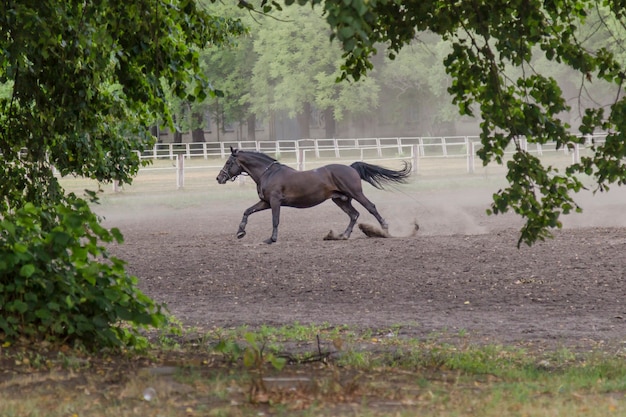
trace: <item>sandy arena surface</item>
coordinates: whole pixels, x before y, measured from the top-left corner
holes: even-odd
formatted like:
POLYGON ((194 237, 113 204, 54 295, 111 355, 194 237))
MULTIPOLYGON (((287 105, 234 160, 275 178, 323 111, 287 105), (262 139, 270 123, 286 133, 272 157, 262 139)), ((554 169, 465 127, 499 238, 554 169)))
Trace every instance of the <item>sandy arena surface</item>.
MULTIPOLYGON (((607 194, 577 196, 585 212, 564 218, 565 229, 555 232, 555 238, 529 247, 516 248, 520 220, 513 215, 485 216, 493 190, 488 187, 466 190, 429 190, 421 193, 365 191, 391 225, 392 239, 368 238, 356 229, 348 241, 323 241, 329 230, 343 231, 349 219, 331 201, 310 209, 283 209, 277 244, 267 245, 261 242, 271 234, 270 212, 251 215, 245 239, 237 240, 235 235, 243 210, 257 201, 254 187, 229 184, 222 187, 241 187, 240 198, 194 199, 192 203, 161 204, 157 197, 145 204, 124 205, 122 194, 116 203, 96 210, 106 218, 105 225, 120 228, 127 242, 111 248, 113 254, 127 261, 129 271, 139 277, 141 289, 158 301, 166 304, 171 312, 186 325, 202 328, 316 323, 383 329, 398 325, 401 334, 420 337, 438 334, 451 339, 463 335, 479 342, 547 346, 583 346, 606 343, 620 346, 626 342, 626 190, 615 188, 607 194), (421 231, 411 237, 412 221, 418 220, 421 231)), ((374 224, 375 220, 355 202, 355 206, 362 214, 359 222, 374 224)))

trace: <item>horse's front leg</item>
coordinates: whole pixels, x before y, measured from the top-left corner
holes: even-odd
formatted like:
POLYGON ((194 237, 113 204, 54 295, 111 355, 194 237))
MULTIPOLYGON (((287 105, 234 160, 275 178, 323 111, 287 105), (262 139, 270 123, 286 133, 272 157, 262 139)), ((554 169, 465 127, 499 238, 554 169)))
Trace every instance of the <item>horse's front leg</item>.
POLYGON ((265 240, 264 243, 269 244, 273 243, 277 241, 278 228, 280 216, 280 210, 281 204, 277 201, 271 203, 272 215, 272 233, 271 237, 265 240))
POLYGON ((261 200, 259 202, 245 210, 236 236, 240 239, 246 235, 245 228, 246 227, 249 215, 250 215, 256 212, 265 210, 271 208, 268 202, 261 200))

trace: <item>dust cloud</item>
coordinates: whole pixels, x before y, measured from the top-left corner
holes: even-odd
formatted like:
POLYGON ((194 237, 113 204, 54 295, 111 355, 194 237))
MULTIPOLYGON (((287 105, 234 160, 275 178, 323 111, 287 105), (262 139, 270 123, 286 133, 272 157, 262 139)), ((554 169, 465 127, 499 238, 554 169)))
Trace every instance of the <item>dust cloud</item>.
MULTIPOLYGON (((393 237, 412 237, 415 233, 415 223, 419 225, 417 236, 480 235, 510 229, 520 230, 524 223, 523 219, 514 213, 487 215, 486 211, 492 202, 492 194, 498 189, 482 187, 418 191, 403 193, 370 191, 366 193, 389 224, 389 234, 393 237)), ((105 219, 105 226, 121 227, 122 231, 139 227, 141 220, 149 218, 165 231, 174 233, 178 223, 190 221, 196 223, 199 228, 209 227, 216 232, 234 235, 244 210, 256 201, 254 189, 250 188, 249 195, 247 190, 233 200, 226 198, 217 199, 205 191, 179 191, 139 195, 124 193, 104 198, 101 205, 94 206, 94 211, 105 219)), ((626 187, 614 186, 609 192, 597 193, 586 191, 574 195, 574 200, 583 210, 582 214, 575 213, 560 216, 564 228, 607 227, 626 227, 626 187)), ((282 208, 281 213, 280 235, 298 232, 301 224, 317 217, 321 237, 331 229, 341 234, 349 222, 348 217, 332 202, 328 201, 316 207, 305 209, 282 208)), ((257 230, 264 235, 271 233, 271 212, 254 213, 250 218, 248 232, 257 230)), ((361 214, 357 223, 378 225, 377 220, 355 201, 354 206, 361 214)), ((359 230, 355 230, 354 237, 366 237, 359 230)))

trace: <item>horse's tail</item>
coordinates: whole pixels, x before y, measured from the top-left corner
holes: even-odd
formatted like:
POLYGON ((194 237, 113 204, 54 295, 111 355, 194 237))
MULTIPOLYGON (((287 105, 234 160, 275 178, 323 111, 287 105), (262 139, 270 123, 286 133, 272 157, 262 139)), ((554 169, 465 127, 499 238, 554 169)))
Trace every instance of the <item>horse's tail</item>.
POLYGON ((383 185, 390 182, 401 183, 406 183, 412 169, 410 162, 403 161, 404 167, 400 170, 393 170, 370 164, 363 162, 355 162, 350 166, 357 171, 362 179, 378 189, 383 189, 383 185))

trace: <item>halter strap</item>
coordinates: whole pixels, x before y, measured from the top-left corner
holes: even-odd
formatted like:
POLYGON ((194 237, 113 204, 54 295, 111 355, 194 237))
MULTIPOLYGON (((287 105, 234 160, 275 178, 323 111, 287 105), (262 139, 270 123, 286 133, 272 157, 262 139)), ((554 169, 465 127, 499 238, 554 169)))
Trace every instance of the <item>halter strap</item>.
MULTIPOLYGON (((228 180, 234 181, 238 176, 244 173, 243 171, 239 174, 232 176, 231 177, 230 172, 223 167, 221 170, 220 168, 220 173, 224 173, 228 178, 228 180)), ((236 159, 231 156, 232 159, 232 163, 228 166, 229 170, 230 170, 230 166, 232 166, 232 164, 237 164, 238 166, 236 159)))
POLYGON ((281 164, 277 161, 274 161, 268 165, 260 175, 259 177, 259 181, 263 178, 271 167, 276 164, 281 164))
POLYGON ((274 164, 279 164, 279 162, 277 161, 273 161, 272 163, 267 166, 261 174, 261 178, 274 164))

